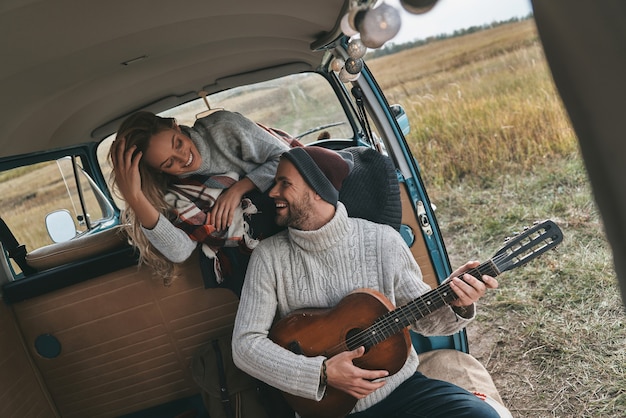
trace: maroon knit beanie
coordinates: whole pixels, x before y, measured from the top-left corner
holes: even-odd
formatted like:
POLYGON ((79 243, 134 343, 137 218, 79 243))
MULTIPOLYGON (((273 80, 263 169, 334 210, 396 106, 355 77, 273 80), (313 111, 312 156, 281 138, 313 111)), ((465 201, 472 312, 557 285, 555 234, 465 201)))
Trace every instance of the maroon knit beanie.
POLYGON ((353 161, 352 154, 345 152, 337 152, 322 147, 314 146, 307 146, 305 147, 295 147, 284 153, 282 156, 293 163, 309 186, 324 200, 336 206, 343 180, 348 176, 353 166, 353 161))

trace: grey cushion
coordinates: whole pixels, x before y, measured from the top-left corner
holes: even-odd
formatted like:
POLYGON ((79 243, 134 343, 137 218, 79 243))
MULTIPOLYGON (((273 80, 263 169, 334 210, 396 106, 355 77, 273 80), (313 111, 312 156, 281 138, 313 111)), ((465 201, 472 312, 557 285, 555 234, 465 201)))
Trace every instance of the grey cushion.
POLYGON ((399 185, 395 167, 391 159, 371 148, 361 146, 344 149, 353 155, 354 165, 352 172, 344 181, 338 198, 346 207, 349 216, 366 219, 378 223, 390 225, 396 230, 400 229, 402 214, 399 185))

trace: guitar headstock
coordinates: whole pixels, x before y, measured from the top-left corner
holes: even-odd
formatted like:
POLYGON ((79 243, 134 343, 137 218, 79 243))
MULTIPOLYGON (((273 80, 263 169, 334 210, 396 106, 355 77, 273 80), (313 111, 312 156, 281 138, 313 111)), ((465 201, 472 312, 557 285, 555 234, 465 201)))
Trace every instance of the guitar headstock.
POLYGON ((506 239, 506 244, 492 257, 492 261, 500 272, 503 272, 522 265, 528 262, 547 251, 554 248, 563 241, 562 231, 552 220, 547 220, 526 229, 522 232, 506 239))

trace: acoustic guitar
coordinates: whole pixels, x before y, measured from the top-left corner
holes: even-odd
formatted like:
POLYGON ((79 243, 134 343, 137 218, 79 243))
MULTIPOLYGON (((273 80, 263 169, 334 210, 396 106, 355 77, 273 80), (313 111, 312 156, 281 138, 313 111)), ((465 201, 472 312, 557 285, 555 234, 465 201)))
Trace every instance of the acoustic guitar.
MULTIPOLYGON (((305 309, 294 311, 277 322, 270 331, 269 338, 279 345, 295 353, 311 357, 320 355, 329 358, 339 353, 364 346, 366 350, 363 356, 353 361, 356 366, 367 370, 387 370, 390 376, 399 371, 405 363, 411 348, 411 341, 407 326, 457 299, 448 281, 403 306, 397 308, 380 292, 370 289, 360 289, 352 292, 341 300, 335 307, 327 309, 305 309)), ((558 245, 563 239, 562 232, 554 222, 549 220, 536 225, 520 234, 508 239, 505 245, 489 260, 466 272, 479 279, 484 275, 495 277, 506 271, 519 267, 558 245)), ((346 417, 355 406, 357 399, 338 389, 327 386, 324 396, 320 402, 281 392, 288 403, 302 418, 335 418, 346 417)))

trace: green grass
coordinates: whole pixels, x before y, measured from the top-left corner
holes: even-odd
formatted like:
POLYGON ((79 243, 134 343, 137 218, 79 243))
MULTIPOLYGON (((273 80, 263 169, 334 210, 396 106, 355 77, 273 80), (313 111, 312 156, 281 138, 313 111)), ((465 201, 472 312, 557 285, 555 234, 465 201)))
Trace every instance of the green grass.
POLYGON ((556 250, 499 277, 500 287, 480 301, 477 321, 468 327, 470 350, 488 369, 513 417, 626 417, 626 316, 615 277, 611 254, 578 150, 577 142, 553 83, 532 20, 426 45, 367 63, 387 93, 388 102, 403 104, 411 122, 411 132, 406 138, 419 162, 430 198, 437 207, 437 217, 454 268, 469 259, 487 260, 503 243, 503 238, 539 220, 552 219, 561 227, 565 240, 556 250))
POLYGON ((559 224, 565 237, 564 241, 554 253, 545 255, 518 270, 508 272, 500 277, 500 289, 489 294, 481 304, 478 321, 470 327, 470 347, 488 345, 478 358, 487 364, 505 400, 517 417, 557 416, 622 417, 626 411, 626 332, 623 306, 619 297, 608 246, 602 232, 602 226, 585 180, 583 167, 578 159, 565 158, 536 168, 534 174, 502 175, 488 187, 483 184, 476 188, 468 181, 435 193, 447 203, 438 200, 439 218, 445 236, 449 239, 448 248, 457 261, 470 257, 484 258, 489 256, 486 248, 494 249, 498 244, 492 238, 530 223, 533 219, 552 218, 559 224), (500 191, 504 188, 515 191, 504 203, 500 191))
POLYGON ((386 90, 389 102, 403 104, 413 128, 406 138, 432 184, 443 184, 470 176, 488 179, 495 173, 518 167, 529 170, 542 161, 576 152, 576 140, 563 111, 559 97, 553 85, 531 20, 482 32, 438 42, 375 60, 368 65, 386 90))

